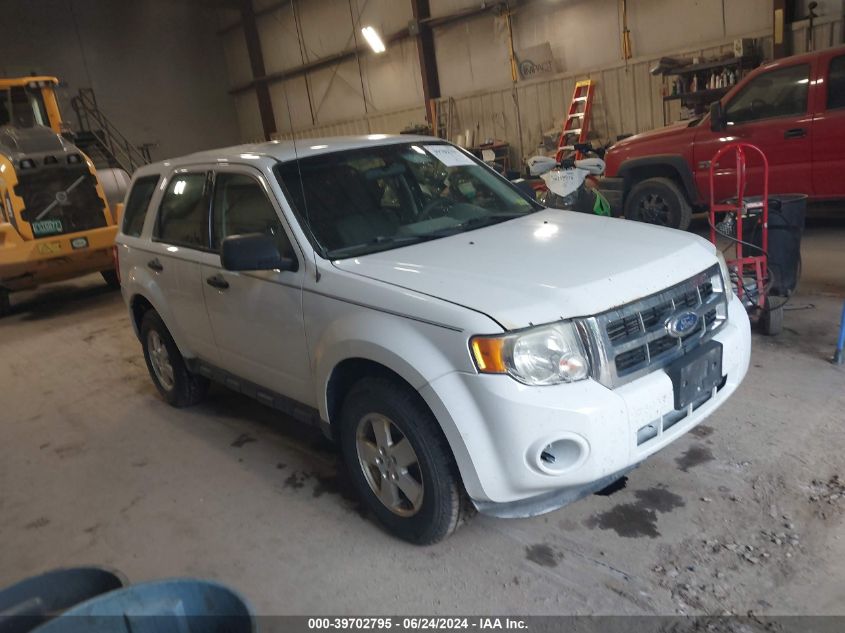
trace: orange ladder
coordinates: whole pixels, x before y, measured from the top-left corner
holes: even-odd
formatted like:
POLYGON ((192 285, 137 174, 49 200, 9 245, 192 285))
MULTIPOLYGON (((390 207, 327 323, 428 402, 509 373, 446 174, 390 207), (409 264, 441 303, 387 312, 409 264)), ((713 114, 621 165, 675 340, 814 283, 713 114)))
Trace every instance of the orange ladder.
POLYGON ((575 152, 577 160, 582 158, 582 153, 575 150, 574 144, 586 142, 589 129, 590 115, 595 86, 595 82, 591 80, 584 80, 576 82, 572 99, 559 140, 556 159, 559 163, 568 153, 575 152), (577 136, 577 140, 571 140, 572 135, 577 136))

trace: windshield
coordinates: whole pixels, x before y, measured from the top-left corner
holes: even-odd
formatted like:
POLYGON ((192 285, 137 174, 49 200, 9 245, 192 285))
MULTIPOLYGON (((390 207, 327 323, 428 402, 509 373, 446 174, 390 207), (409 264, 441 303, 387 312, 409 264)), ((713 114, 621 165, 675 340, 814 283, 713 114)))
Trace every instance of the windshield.
POLYGON ((10 89, 0 89, 0 125, 10 124, 15 127, 22 128, 31 128, 36 125, 49 126, 46 110, 40 89, 31 90, 21 86, 17 86, 10 89))
POLYGON ((311 157, 278 165, 275 171, 299 220, 317 249, 325 257, 333 259, 362 255, 456 234, 526 215, 542 208, 497 174, 461 150, 448 144, 423 142, 384 145, 311 157))

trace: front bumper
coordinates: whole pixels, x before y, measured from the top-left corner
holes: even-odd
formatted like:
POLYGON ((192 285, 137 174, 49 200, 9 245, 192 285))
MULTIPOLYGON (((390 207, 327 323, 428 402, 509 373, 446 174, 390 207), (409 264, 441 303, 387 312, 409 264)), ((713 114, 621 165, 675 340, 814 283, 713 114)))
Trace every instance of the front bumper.
POLYGON ((33 287, 41 283, 58 281, 113 268, 114 264, 112 250, 118 227, 114 225, 75 233, 24 241, 11 224, 0 224, 0 286, 15 291, 33 287))
POLYGON ((718 392, 691 413, 664 429, 662 420, 675 417, 672 380, 660 369, 613 390, 591 380, 551 387, 529 387, 508 377, 452 372, 425 386, 422 393, 445 428, 468 493, 480 511, 498 516, 529 516, 548 512, 605 486, 706 419, 736 390, 747 372, 750 358, 750 325, 741 301, 734 297, 728 306, 728 321, 713 338, 723 344, 722 372, 725 380, 718 392), (558 461, 550 468, 539 456, 552 444, 562 447, 558 461), (653 437, 643 441, 642 429, 655 426, 653 437))

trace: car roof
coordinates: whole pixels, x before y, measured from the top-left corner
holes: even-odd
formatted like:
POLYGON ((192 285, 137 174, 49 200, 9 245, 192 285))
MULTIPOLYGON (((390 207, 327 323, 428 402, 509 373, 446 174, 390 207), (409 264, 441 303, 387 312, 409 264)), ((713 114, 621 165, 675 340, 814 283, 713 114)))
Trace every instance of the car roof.
POLYGON ((440 138, 412 135, 401 135, 371 134, 370 135, 315 138, 254 143, 203 151, 176 158, 168 159, 142 167, 137 172, 138 177, 184 166, 213 163, 226 163, 253 164, 267 160, 275 162, 283 162, 341 151, 409 142, 443 142, 440 138))
POLYGON ((841 55, 845 50, 845 46, 839 46, 837 47, 789 56, 767 61, 763 63, 755 69, 755 74, 759 71, 765 71, 784 66, 790 66, 804 63, 808 63, 817 58, 821 57, 841 55))

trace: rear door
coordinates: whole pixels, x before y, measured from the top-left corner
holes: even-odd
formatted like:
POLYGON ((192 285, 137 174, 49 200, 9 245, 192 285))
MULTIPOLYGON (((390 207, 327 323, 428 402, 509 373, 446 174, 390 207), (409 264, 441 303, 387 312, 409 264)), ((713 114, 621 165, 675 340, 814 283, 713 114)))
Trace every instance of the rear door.
POLYGON ((168 328, 185 353, 205 359, 212 363, 217 362, 218 357, 204 299, 201 266, 215 258, 209 247, 208 214, 210 199, 210 172, 205 169, 179 169, 163 183, 164 188, 149 249, 138 264, 145 266, 154 278, 163 295, 167 314, 162 315, 168 328))
POLYGON ((265 179, 258 170, 246 167, 218 167, 215 173, 211 219, 212 246, 215 250, 214 259, 202 267, 203 288, 208 313, 224 369, 244 379, 303 403, 311 404, 313 400, 302 307, 302 289, 304 270, 302 255, 290 236, 277 203, 265 179), (222 269, 218 253, 222 240, 229 236, 250 233, 266 233, 275 237, 281 254, 299 261, 298 271, 259 271, 233 272, 222 269))
MULTIPOLYGON (((812 64, 804 63, 776 67, 754 77, 724 104, 728 125, 726 130, 714 133, 706 124, 697 135, 694 151, 697 184, 705 199, 709 199, 709 162, 718 149, 728 143, 738 141, 750 143, 760 148, 766 156, 769 164, 769 190, 773 193, 811 193, 811 150, 812 116, 810 83, 812 64)), ((716 199, 721 200, 736 195, 735 159, 730 155, 716 166, 716 199)), ((753 156, 748 159, 749 184, 746 195, 762 194, 762 161, 753 156)))
POLYGON ((813 124, 813 159, 812 176, 814 192, 818 197, 845 198, 845 120, 845 53, 834 56, 822 57, 819 61, 819 78, 817 82, 818 101, 816 107, 816 114, 813 124))

